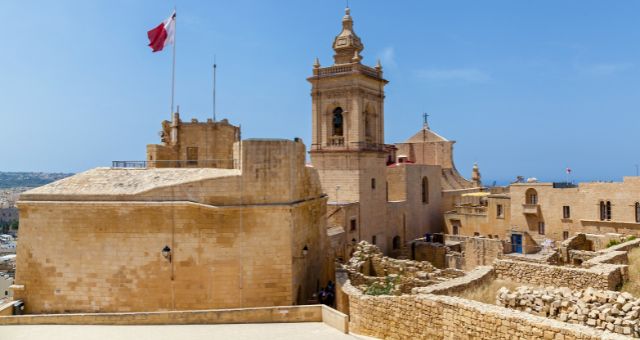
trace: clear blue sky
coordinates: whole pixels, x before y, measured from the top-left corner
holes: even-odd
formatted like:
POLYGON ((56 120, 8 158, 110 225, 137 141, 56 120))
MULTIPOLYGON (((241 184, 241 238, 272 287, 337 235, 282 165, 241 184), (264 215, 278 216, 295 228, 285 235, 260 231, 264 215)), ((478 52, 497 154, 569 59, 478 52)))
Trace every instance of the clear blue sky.
MULTIPOLYGON (((218 61, 218 115, 242 126, 244 137, 301 137, 309 145, 311 124, 308 78, 316 55, 324 66, 332 62, 331 40, 339 33, 345 1, 334 0, 134 1, 3 1, 0 17, 4 31, 0 49, 0 171, 82 171, 92 167, 109 165, 112 160, 144 160, 146 144, 159 142, 160 121, 169 117, 171 51, 152 54, 147 45, 146 32, 168 16, 175 2, 178 10, 177 47, 177 100, 183 119, 205 119, 211 115, 211 66, 214 53, 218 61)), ((571 167, 577 180, 619 180, 623 175, 635 175, 635 164, 640 162, 640 1, 616 1, 421 1, 350 0, 356 30, 365 45, 364 62, 372 65, 380 57, 388 80, 385 126, 386 143, 405 140, 421 127, 421 111, 431 113, 431 128, 456 142, 455 159, 458 169, 468 177, 474 160, 478 162, 485 181, 507 181, 518 175, 549 180, 563 180, 565 167, 571 167)))

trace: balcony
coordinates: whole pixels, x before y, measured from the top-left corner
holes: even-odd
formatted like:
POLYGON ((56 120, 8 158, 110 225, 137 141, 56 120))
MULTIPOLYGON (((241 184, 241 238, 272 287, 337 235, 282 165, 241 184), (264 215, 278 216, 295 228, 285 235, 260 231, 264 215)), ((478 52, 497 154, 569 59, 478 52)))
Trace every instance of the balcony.
POLYGON ((344 146, 344 137, 342 136, 331 136, 329 142, 330 142, 330 146, 344 146))
POLYGON ((539 204, 523 204, 523 214, 528 215, 533 215, 538 216, 539 214, 539 204))

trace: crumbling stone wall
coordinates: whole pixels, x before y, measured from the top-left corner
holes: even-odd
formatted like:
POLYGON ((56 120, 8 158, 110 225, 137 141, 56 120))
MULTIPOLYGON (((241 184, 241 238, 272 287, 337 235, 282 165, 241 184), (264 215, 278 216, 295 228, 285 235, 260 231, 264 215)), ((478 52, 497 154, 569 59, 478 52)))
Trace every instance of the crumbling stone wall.
POLYGON ((536 285, 550 285, 558 287, 569 287, 575 289, 585 289, 589 287, 606 290, 613 290, 622 285, 625 274, 627 270, 627 266, 608 264, 601 264, 588 268, 580 268, 560 266, 509 260, 498 260, 494 262, 494 267, 498 278, 536 285))
POLYGON ((369 244, 365 241, 361 241, 356 247, 352 257, 344 267, 353 285, 358 287, 365 291, 374 286, 381 288, 386 287, 384 291, 391 295, 410 294, 413 288, 427 286, 466 275, 463 271, 452 269, 438 269, 428 262, 420 261, 394 259, 383 255, 379 248, 374 245, 369 244))
POLYGON ((503 287, 497 294, 497 305, 518 310, 537 315, 575 324, 580 324, 629 336, 640 337, 640 300, 625 292, 624 293, 591 289, 573 291, 568 288, 540 288, 520 287, 513 291, 503 287))

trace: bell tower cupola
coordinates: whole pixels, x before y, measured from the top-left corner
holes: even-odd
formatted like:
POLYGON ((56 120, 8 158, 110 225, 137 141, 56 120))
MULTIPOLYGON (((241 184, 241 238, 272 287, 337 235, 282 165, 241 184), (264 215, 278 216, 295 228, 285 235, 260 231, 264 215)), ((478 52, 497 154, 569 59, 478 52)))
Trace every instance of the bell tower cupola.
POLYGON ((353 20, 350 14, 350 10, 347 6, 345 10, 345 15, 342 20, 342 30, 339 35, 335 37, 333 44, 333 48, 335 52, 334 59, 334 64, 347 64, 353 62, 355 57, 361 60, 360 54, 364 48, 359 37, 355 34, 353 27, 353 20))

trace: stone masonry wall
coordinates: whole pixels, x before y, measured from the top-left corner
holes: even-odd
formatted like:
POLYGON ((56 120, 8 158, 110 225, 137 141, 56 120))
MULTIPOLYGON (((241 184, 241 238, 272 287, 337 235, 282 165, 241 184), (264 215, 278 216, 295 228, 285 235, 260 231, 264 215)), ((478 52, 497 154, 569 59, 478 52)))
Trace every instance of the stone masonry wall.
POLYGON ((493 263, 497 277, 501 279, 508 279, 513 281, 535 285, 551 285, 559 287, 569 287, 575 289, 585 289, 589 287, 606 290, 615 290, 618 286, 622 284, 626 266, 607 264, 602 264, 587 269, 549 265, 519 261, 507 260, 498 260, 493 263))
POLYGON ((567 339, 581 339, 585 340, 606 339, 624 339, 624 337, 579 325, 569 324, 500 307, 455 297, 426 294, 395 296, 374 296, 364 295, 347 282, 342 288, 349 296, 350 322, 349 328, 351 332, 368 336, 387 339, 567 339))

